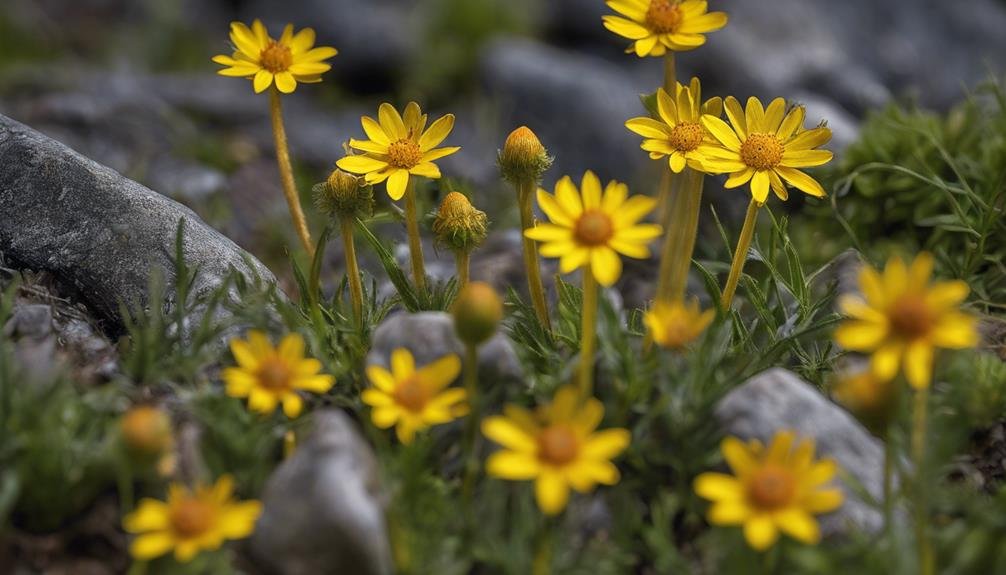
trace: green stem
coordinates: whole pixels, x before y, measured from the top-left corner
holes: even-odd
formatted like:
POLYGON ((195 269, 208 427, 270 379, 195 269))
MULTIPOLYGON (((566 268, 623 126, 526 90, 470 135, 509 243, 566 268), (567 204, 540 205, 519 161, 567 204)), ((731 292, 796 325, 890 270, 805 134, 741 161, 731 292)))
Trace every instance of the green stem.
POLYGON ((341 230, 344 247, 348 280, 354 315, 358 326, 362 327, 364 323, 363 312, 363 294, 360 274, 355 247, 353 218, 343 218, 341 224, 341 230))
POLYGON ((664 226, 665 238, 661 254, 657 296, 658 300, 668 302, 684 299, 687 286, 688 273, 696 241, 704 178, 703 173, 687 168, 682 173, 677 190, 671 194, 670 204, 665 212, 664 226))
POLYGON ((532 575, 550 575, 552 572, 552 541, 553 537, 552 528, 552 521, 546 517, 537 538, 532 567, 532 575))
POLYGON ((419 225, 415 194, 415 178, 411 176, 405 193, 405 213, 409 244, 412 269, 415 284, 419 293, 425 293, 426 285, 425 269, 419 225))
POLYGON ((582 331, 580 356, 579 385, 582 398, 591 397, 593 390, 594 350, 596 331, 596 321, 598 302, 598 284, 593 274, 591 266, 587 265, 583 270, 583 288, 582 331))
POLYGON ((664 59, 664 89, 672 98, 676 98, 676 68, 675 53, 670 50, 666 52, 664 59))
POLYGON ((883 507, 885 532, 890 535, 893 525, 893 482, 894 460, 894 451, 891 444, 892 438, 892 426, 888 424, 885 431, 885 443, 883 477, 883 507))
POLYGON ((289 155, 288 142, 283 121, 280 93, 274 85, 270 90, 270 114, 276 149, 277 161, 283 190, 295 229, 306 252, 313 258, 314 248, 306 220, 302 209, 293 174, 292 166, 289 155))
POLYGON ((730 309, 753 236, 756 224, 759 207, 758 203, 752 199, 749 205, 741 233, 735 250, 729 275, 722 295, 721 306, 724 311, 730 309))
POLYGON ((458 283, 459 290, 468 285, 470 273, 470 253, 467 251, 458 251, 456 254, 456 260, 458 283))
POLYGON ((477 433, 480 416, 480 399, 478 393, 478 359, 477 346, 472 344, 466 344, 465 349, 464 372, 463 377, 470 410, 467 421, 464 440, 466 461, 462 492, 466 510, 470 510, 471 501, 476 477, 478 472, 479 462, 476 446, 477 433))
POLYGON ((915 528, 919 557, 919 572, 923 575, 933 575, 935 566, 933 552, 928 534, 928 513, 927 496, 925 486, 925 449, 928 401, 928 388, 917 389, 913 409, 912 449, 915 468, 915 487, 913 491, 915 496, 915 528))
POLYGON ((537 247, 535 241, 524 236, 523 232, 534 226, 534 218, 532 208, 532 198, 536 188, 534 180, 527 180, 518 184, 518 194, 522 231, 523 254, 529 293, 535 313, 540 323, 547 330, 551 331, 551 325, 540 268, 537 247))

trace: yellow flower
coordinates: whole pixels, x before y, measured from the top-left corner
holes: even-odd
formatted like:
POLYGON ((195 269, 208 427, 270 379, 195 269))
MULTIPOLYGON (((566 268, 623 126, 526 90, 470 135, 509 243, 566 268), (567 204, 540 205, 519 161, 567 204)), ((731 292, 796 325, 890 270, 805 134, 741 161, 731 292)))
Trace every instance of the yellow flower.
POLYGON ((703 158, 699 148, 702 144, 712 144, 713 140, 702 124, 701 117, 706 114, 718 117, 722 114, 722 101, 718 96, 703 103, 701 99, 701 88, 698 78, 693 78, 689 87, 678 83, 674 99, 662 87, 657 91, 657 99, 659 120, 648 117, 640 117, 631 119, 625 124, 628 129, 646 138, 641 145, 642 150, 650 152, 650 158, 656 160, 667 156, 671 170, 675 173, 680 173, 688 163, 694 169, 701 171, 703 158))
POLYGON ((620 278, 622 266, 618 253, 629 257, 643 259, 650 257, 648 242, 662 234, 660 225, 637 223, 655 208, 656 201, 649 197, 637 195, 629 199, 627 185, 610 181, 602 193, 600 181, 592 171, 586 171, 581 182, 582 196, 570 178, 566 176, 557 183, 554 196, 539 188, 537 195, 538 203, 551 222, 539 224, 525 231, 526 237, 545 243, 540 249, 541 256, 560 258, 561 273, 568 273, 585 265, 602 286, 611 286, 620 278))
POLYGON ((617 467, 610 461, 627 448, 631 440, 631 432, 618 428, 596 431, 604 416, 604 407, 598 399, 590 398, 581 403, 580 394, 574 386, 566 386, 557 391, 552 403, 541 407, 534 413, 514 405, 506 405, 503 416, 488 417, 482 424, 483 434, 505 448, 489 456, 486 465, 487 473, 498 478, 518 481, 535 480, 535 491, 539 508, 547 515, 556 515, 564 509, 568 501, 570 487, 581 493, 589 493, 597 484, 614 485, 621 479, 617 467))
POLYGON ((235 338, 230 341, 230 347, 238 366, 226 369, 223 373, 227 395, 238 398, 248 398, 248 407, 254 411, 266 414, 272 413, 281 402, 284 413, 291 418, 297 417, 302 410, 303 402, 297 391, 302 390, 317 393, 325 393, 335 384, 334 376, 317 373, 323 368, 319 360, 304 357, 304 339, 298 334, 292 333, 283 338, 278 347, 274 348, 266 335, 258 331, 250 331, 247 340, 235 338))
POLYGON ((831 130, 823 126, 804 131, 805 108, 797 105, 787 113, 785 100, 781 98, 774 99, 766 109, 756 97, 749 98, 745 111, 734 97, 728 97, 723 105, 731 125, 712 115, 703 115, 702 122, 716 140, 716 145, 700 147, 706 173, 731 173, 724 187, 729 189, 739 187, 749 182, 754 200, 759 204, 765 204, 770 188, 782 201, 788 198, 787 184, 815 197, 822 197, 827 194, 817 181, 798 169, 823 165, 831 160, 833 155, 830 151, 815 149, 831 140, 831 130))
POLYGON ((256 93, 261 93, 274 84, 281 93, 291 93, 295 91, 298 82, 311 83, 321 82, 320 76, 332 67, 324 61, 339 53, 332 47, 314 47, 315 33, 312 28, 304 28, 295 34, 292 23, 286 26, 278 41, 269 36, 265 27, 257 18, 250 27, 240 22, 231 23, 230 39, 235 50, 232 56, 216 55, 212 61, 227 67, 217 72, 221 75, 251 79, 256 93))
POLYGON ((840 507, 843 501, 842 490, 825 485, 836 475, 837 465, 830 459, 814 462, 814 442, 807 438, 794 447, 795 434, 789 431, 777 432, 767 450, 757 439, 745 443, 734 437, 724 438, 720 450, 735 475, 709 472, 699 475, 694 482, 695 493, 713 502, 708 512, 708 520, 715 525, 743 525, 745 538, 754 549, 763 551, 775 544, 780 530, 803 543, 816 544, 820 539, 819 526, 813 515, 830 512, 840 507))
POLYGON ((362 127, 369 140, 350 140, 350 146, 365 154, 346 156, 337 162, 338 167, 349 172, 366 175, 366 181, 371 184, 387 181, 387 190, 393 201, 403 198, 411 175, 437 179, 441 177, 440 170, 433 162, 458 151, 460 147, 435 148, 452 132, 455 120, 454 114, 447 114, 436 121, 426 129, 427 117, 415 102, 411 102, 405 107, 404 118, 391 104, 385 103, 379 107, 378 120, 365 116, 361 118, 362 127))
POLYGON ((903 260, 896 257, 889 260, 882 274, 868 265, 863 267, 858 280, 864 297, 849 295, 841 297, 840 307, 849 318, 836 331, 836 340, 841 346, 854 351, 872 353, 871 368, 877 379, 888 380, 894 378, 902 366, 908 382, 917 389, 928 387, 932 376, 934 350, 938 348, 959 349, 974 347, 978 342, 976 318, 960 311, 960 305, 969 294, 969 287, 961 280, 931 283, 933 259, 929 253, 920 253, 908 268, 903 260))
POLYGON ((143 561, 159 557, 173 550, 175 559, 183 563, 188 562, 203 550, 217 550, 225 540, 243 539, 252 533, 262 508, 261 503, 257 501, 238 502, 233 499, 233 480, 225 474, 212 486, 199 486, 194 491, 181 484, 174 483, 169 486, 168 500, 164 502, 148 498, 141 500, 136 510, 124 518, 123 525, 126 531, 137 535, 130 548, 130 553, 135 559, 143 561))
POLYGON ((704 34, 721 29, 727 24, 728 18, 724 12, 707 12, 708 4, 706 0, 607 0, 607 6, 625 17, 609 15, 603 17, 604 27, 620 36, 634 41, 625 52, 630 53, 635 52, 639 57, 652 56, 662 56, 668 51, 688 51, 703 45, 706 39, 704 34))
POLYGON ((715 317, 715 310, 700 311, 698 300, 694 299, 687 305, 679 300, 672 303, 657 301, 653 308, 645 314, 644 321, 650 332, 654 341, 662 347, 674 350, 682 349, 697 338, 709 325, 715 317))
POLYGON ((406 444, 411 443, 417 431, 436 425, 447 423, 468 413, 466 389, 460 388, 447 388, 460 374, 461 362, 457 355, 449 354, 417 370, 410 350, 399 348, 393 351, 391 358, 391 371, 376 365, 368 366, 366 371, 373 388, 362 391, 362 401, 373 408, 371 416, 374 424, 383 430, 396 425, 396 433, 400 441, 406 444))

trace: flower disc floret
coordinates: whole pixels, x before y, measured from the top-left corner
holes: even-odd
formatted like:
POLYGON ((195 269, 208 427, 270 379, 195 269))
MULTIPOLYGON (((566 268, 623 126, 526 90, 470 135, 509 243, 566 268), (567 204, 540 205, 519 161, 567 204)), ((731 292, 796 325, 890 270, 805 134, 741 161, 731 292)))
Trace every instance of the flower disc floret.
POLYGON ((760 170, 768 170, 776 167, 782 160, 784 148, 777 137, 773 134, 762 134, 756 133, 748 136, 741 146, 741 160, 750 167, 760 170))

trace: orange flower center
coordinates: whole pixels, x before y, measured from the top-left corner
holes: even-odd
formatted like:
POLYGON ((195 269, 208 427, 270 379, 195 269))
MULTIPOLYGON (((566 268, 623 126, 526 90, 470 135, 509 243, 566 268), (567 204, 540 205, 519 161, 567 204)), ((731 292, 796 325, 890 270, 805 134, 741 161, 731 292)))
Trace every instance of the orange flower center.
POLYGON ((291 377, 291 372, 288 366, 282 361, 275 358, 264 360, 259 368, 256 375, 260 386, 269 390, 277 391, 289 389, 291 377))
POLYGON ((705 133, 702 127, 698 123, 690 122, 684 122, 676 125, 672 130, 669 139, 671 146, 680 151, 685 152, 691 151, 695 149, 702 143, 705 133))
POLYGON ((568 464, 576 458, 580 449, 578 437, 570 428, 562 425, 554 425, 542 431, 538 438, 539 459, 546 463, 558 466, 568 464))
POLYGON ((599 246, 604 245, 611 239, 614 234, 613 222, 609 216, 600 210, 592 209, 584 212, 575 224, 574 236, 579 244, 587 246, 599 246))
POLYGON ((760 509, 777 509, 785 506, 791 502, 796 492, 796 482, 791 472, 776 466, 768 465, 754 472, 748 481, 747 492, 751 502, 760 509))
POLYGON ((398 384, 393 393, 393 397, 397 404, 411 412, 416 413, 421 412, 426 405, 430 398, 429 392, 419 379, 414 376, 406 379, 398 384))
POLYGON ((172 505, 169 518, 172 529, 175 533, 184 538, 192 538, 203 534, 211 528, 215 520, 215 511, 211 505, 198 499, 189 498, 172 505))
POLYGON ((260 61, 263 68, 274 74, 286 71, 292 65, 293 59, 290 48, 272 39, 264 50, 260 53, 260 61))
POLYGON ((683 19, 683 15, 678 1, 666 0, 652 0, 646 13, 645 17, 645 21, 648 27, 653 31, 660 34, 675 33, 679 27, 683 19))
POLYGON ((892 328, 897 334, 905 339, 914 339, 925 336, 931 331, 934 319, 922 297, 917 295, 906 295, 895 301, 888 314, 892 328))
POLYGON ((754 133, 749 135, 742 145, 740 154, 742 160, 747 166, 760 170, 775 168, 781 161, 784 153, 784 146, 774 134, 754 133))
POLYGON ((387 155, 389 164, 397 168, 410 169, 420 163, 422 156, 422 152, 418 144, 411 139, 400 139, 390 144, 387 155))

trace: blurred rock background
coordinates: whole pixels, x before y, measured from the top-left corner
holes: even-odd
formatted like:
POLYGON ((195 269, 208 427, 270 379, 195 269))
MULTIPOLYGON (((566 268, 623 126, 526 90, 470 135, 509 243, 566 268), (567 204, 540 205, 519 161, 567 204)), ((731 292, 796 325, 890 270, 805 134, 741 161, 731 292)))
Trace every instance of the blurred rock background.
MULTIPOLYGON (((361 135, 358 116, 375 113, 379 101, 390 100, 400 107, 413 98, 436 115, 453 111, 459 123, 449 142, 464 148, 442 162, 447 179, 427 188, 429 209, 443 189, 456 187, 473 191, 475 203, 490 214, 498 231, 517 220, 512 194, 497 178, 495 154, 509 130, 527 123, 557 158, 545 185, 568 173, 577 176, 587 169, 630 183, 637 193, 653 190, 659 166, 638 149, 639 139, 623 127, 624 120, 643 113, 637 97, 661 83, 660 59, 641 59, 622 53, 627 43, 603 29, 600 16, 610 12, 601 0, 109 0, 5 0, 0 11, 0 112, 30 125, 138 181, 191 206, 209 222, 276 269, 287 269, 284 245, 294 245, 278 183, 265 97, 254 95, 249 82, 216 76, 211 56, 228 52, 228 22, 261 17, 275 35, 286 22, 317 29, 319 43, 341 50, 323 84, 303 86, 284 101, 299 185, 305 194, 341 158, 343 141, 361 135)), ((1006 50, 1006 4, 999 0, 970 0, 964 4, 939 0, 757 0, 712 0, 710 9, 730 13, 728 28, 710 35, 706 46, 679 57, 679 79, 698 74, 707 94, 788 98, 808 105, 808 123, 826 119, 835 132, 834 150, 855 139, 863 115, 893 99, 910 99, 938 109, 947 107, 992 72, 1002 72, 1006 50)), ((511 238, 497 237, 489 243, 506 252, 515 251, 511 238)), ((721 215, 743 210, 744 202, 727 202, 721 215)), ((710 189, 712 201, 722 200, 723 190, 710 189)))

